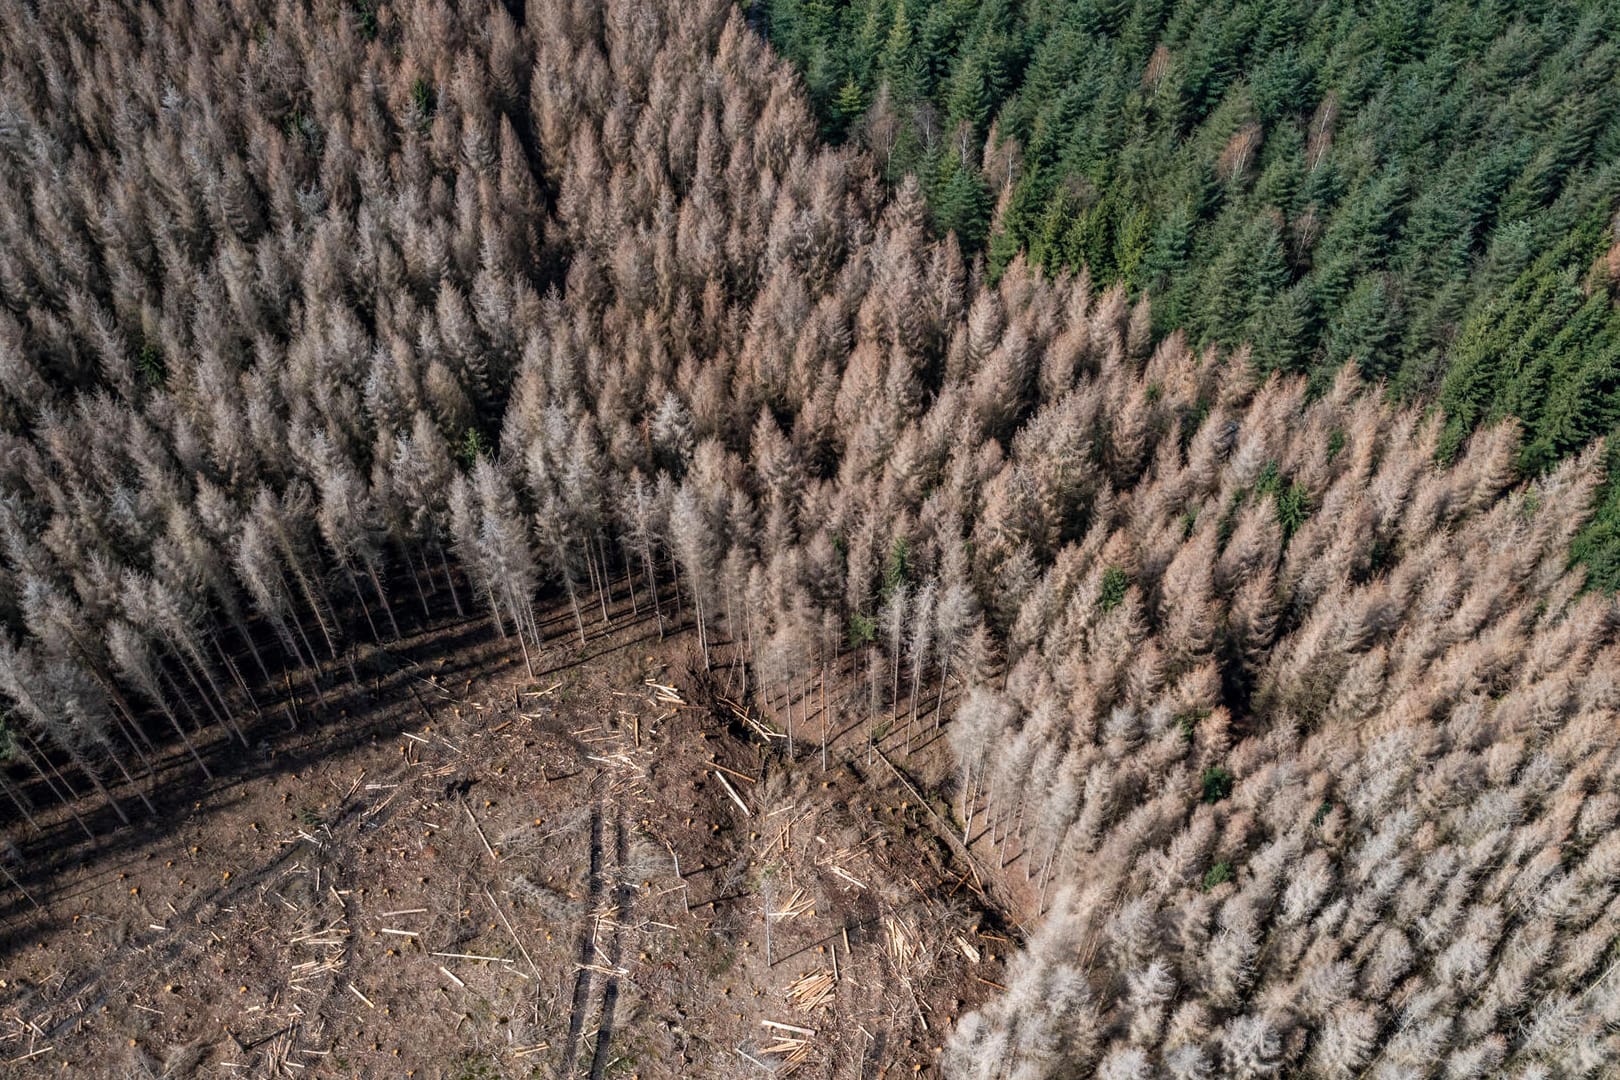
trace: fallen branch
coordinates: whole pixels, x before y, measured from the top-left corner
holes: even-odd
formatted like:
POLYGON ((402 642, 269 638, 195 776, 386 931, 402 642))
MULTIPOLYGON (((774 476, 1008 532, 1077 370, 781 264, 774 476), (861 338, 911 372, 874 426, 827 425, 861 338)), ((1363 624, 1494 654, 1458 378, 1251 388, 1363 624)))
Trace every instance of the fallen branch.
POLYGON ((840 867, 831 867, 831 872, 859 888, 865 890, 867 886, 840 867))
POLYGON ((757 783, 756 779, 743 773, 725 766, 717 761, 710 761, 709 765, 730 775, 751 784, 757 783))
POLYGON ((498 861, 498 856, 489 843, 481 827, 464 800, 458 794, 458 801, 467 815, 482 843, 492 860, 498 861))
POLYGON ((716 771, 713 774, 720 782, 732 799, 746 815, 751 817, 752 813, 735 789, 721 772, 716 771))
POLYGON ((540 975, 537 967, 505 915, 493 898, 487 886, 484 890, 487 898, 528 964, 537 979, 540 975))
POLYGON ((510 964, 516 964, 513 960, 509 958, 472 954, 467 954, 448 952, 432 952, 428 955, 435 957, 461 959, 479 961, 498 962, 510 964))
POLYGON ((775 1074, 776 1069, 742 1050, 740 1046, 734 1048, 737 1053, 746 1060, 767 1071, 775 1074))

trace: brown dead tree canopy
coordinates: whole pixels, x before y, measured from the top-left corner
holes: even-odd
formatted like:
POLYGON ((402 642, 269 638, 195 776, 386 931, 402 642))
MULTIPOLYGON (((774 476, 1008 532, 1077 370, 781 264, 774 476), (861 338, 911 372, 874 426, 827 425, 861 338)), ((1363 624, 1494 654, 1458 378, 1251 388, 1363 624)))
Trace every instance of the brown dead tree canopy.
MULTIPOLYGON (((93 785, 138 830, 154 741, 233 726, 263 685, 348 681, 345 657, 430 615, 488 616, 523 657, 607 619, 614 593, 654 608, 658 628, 746 661, 752 700, 785 723, 789 753, 812 754, 793 726, 831 708, 896 736, 902 756, 943 729, 957 762, 946 792, 967 848, 1024 900, 1034 933, 1003 997, 952 1033, 946 1063, 954 1077, 1592 1076, 1619 1057, 1620 979, 1609 977, 1620 927, 1620 684, 1613 601, 1586 593, 1566 554, 1600 479, 1596 449, 1531 482, 1515 476, 1516 430, 1487 427, 1447 465, 1436 464, 1441 418, 1394 408, 1347 374, 1320 391, 1148 332, 1147 302, 1014 263, 991 285, 949 237, 931 237, 915 183, 888 197, 862 153, 820 146, 797 80, 728 3, 531 0, 520 23, 503 5, 222 2, 178 5, 0 0, 0 600, 9 811, 34 791, 93 785), (541 601, 568 605, 565 624, 537 619, 541 601)), ((1222 161, 1248 167, 1241 131, 1222 161)))

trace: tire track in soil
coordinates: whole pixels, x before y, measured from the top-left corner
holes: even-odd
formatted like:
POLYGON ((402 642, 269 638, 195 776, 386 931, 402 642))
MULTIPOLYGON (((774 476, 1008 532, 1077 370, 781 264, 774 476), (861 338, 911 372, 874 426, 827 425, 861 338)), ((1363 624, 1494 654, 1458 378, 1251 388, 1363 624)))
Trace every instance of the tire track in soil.
POLYGON ((578 965, 568 1032, 564 1045, 563 1060, 557 1076, 564 1078, 573 1076, 577 1054, 577 1046, 582 1032, 586 1007, 590 994, 592 972, 585 966, 593 963, 595 912, 599 906, 602 892, 603 826, 601 802, 597 802, 592 809, 590 828, 588 886, 585 921, 581 927, 576 960, 578 965))
MULTIPOLYGON (((628 834, 622 808, 615 819, 615 861, 616 881, 613 904, 614 927, 608 952, 607 966, 615 972, 619 969, 623 943, 624 923, 628 915, 633 895, 628 876, 628 834)), ((619 976, 611 973, 606 980, 600 1007, 600 1017, 595 1048, 590 1073, 590 1080, 603 1080, 609 1060, 619 988, 619 976)))

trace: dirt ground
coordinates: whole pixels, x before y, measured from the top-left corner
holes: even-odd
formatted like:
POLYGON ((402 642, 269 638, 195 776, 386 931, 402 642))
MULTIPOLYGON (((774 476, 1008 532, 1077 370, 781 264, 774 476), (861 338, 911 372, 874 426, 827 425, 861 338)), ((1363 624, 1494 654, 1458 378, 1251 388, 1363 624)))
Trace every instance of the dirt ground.
POLYGON ((648 617, 617 610, 581 647, 568 612, 554 616, 534 676, 487 619, 429 625, 389 648, 367 650, 315 700, 308 685, 261 709, 246 752, 218 737, 205 749, 217 778, 206 783, 190 759, 171 753, 150 782, 152 818, 127 791, 120 797, 136 823, 120 828, 95 795, 78 808, 95 841, 62 809, 35 813, 44 835, 12 822, 2 840, 21 858, 18 886, 0 882, 0 1076, 592 1077, 936 1076, 939 1049, 956 1017, 994 991, 1012 947, 959 848, 904 766, 869 746, 864 724, 845 725, 830 744, 825 771, 813 727, 789 762, 780 730, 744 701, 736 669, 704 670, 692 632, 661 640, 648 617))

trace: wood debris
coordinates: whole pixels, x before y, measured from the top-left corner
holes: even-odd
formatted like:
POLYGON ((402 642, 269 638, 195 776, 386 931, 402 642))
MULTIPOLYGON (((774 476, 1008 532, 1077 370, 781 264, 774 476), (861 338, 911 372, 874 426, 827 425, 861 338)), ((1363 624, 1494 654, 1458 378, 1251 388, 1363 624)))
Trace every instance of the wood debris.
POLYGON ((854 886, 863 890, 867 887, 864 883, 857 879, 842 868, 843 867, 833 866, 831 872, 854 886))
POLYGON ((795 888, 792 894, 780 910, 769 913, 771 917, 777 919, 789 919, 794 918, 813 909, 815 901, 813 896, 807 896, 802 888, 795 888))
POLYGON ((447 952, 431 952, 430 955, 435 957, 461 959, 479 961, 495 962, 507 964, 516 964, 515 960, 504 957, 474 954, 447 952))
POLYGON ((458 800, 474 828, 486 851, 492 859, 498 861, 499 857, 488 841, 484 831, 463 799, 458 795, 458 800))
POLYGON ((902 971, 906 969, 919 949, 914 930, 897 916, 885 915, 883 921, 885 950, 898 968, 902 971))
POLYGON ((802 1038, 779 1036, 770 1044, 762 1048, 761 1053, 768 1055, 782 1055, 782 1065, 776 1071, 778 1075, 788 1075, 808 1058, 813 1045, 811 1040, 802 1038))
POLYGON ((646 679, 645 684, 653 690, 653 699, 659 703, 683 706, 687 704, 675 687, 658 683, 651 679, 646 679))
POLYGON ((760 736, 768 741, 772 739, 785 740, 786 736, 764 721, 756 718, 750 714, 748 710, 731 699, 718 695, 715 700, 726 707, 735 717, 743 722, 760 736))
POLYGON ((721 772, 715 771, 711 772, 720 782, 728 794, 740 809, 744 812, 745 816, 752 816, 752 812, 734 788, 721 772))
POLYGON ((836 989, 837 980, 834 971, 822 969, 804 974, 787 987, 787 998, 800 1012, 808 1012, 829 1005, 836 989))

